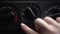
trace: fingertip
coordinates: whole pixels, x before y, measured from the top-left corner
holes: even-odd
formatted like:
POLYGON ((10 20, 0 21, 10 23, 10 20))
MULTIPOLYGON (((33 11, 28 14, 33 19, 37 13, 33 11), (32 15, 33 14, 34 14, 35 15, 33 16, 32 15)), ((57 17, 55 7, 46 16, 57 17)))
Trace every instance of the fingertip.
POLYGON ((44 19, 44 20, 52 17, 46 16, 44 19))
POLYGON ((60 17, 58 17, 57 16, 56 21, 60 23, 60 17))
POLYGON ((21 26, 24 26, 24 23, 21 23, 21 26))
POLYGON ((44 22, 45 21, 49 23, 48 20, 52 17, 47 16, 44 18, 44 22))
POLYGON ((20 24, 22 29, 23 27, 24 29, 25 24, 23 23, 20 24))
POLYGON ((55 18, 58 20, 60 19, 60 17, 55 18))
POLYGON ((40 18, 36 18, 35 21, 36 22, 40 21, 42 19, 40 18))

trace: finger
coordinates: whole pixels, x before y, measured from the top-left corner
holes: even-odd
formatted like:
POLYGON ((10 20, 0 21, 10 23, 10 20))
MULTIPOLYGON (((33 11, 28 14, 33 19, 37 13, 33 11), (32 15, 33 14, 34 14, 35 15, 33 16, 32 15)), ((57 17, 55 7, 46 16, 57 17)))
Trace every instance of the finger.
POLYGON ((37 23, 39 27, 40 26, 50 31, 51 31, 51 26, 45 22, 45 21, 40 18, 37 18, 35 21, 36 25, 37 23))
POLYGON ((49 32, 54 33, 55 29, 53 29, 53 27, 45 22, 45 21, 40 18, 37 18, 35 21, 36 24, 38 24, 38 26, 42 26, 45 30, 49 32))
POLYGON ((39 25, 35 23, 35 28, 37 33, 38 31, 40 34, 40 31, 43 30, 39 27, 41 26, 37 26, 39 25))
POLYGON ((50 17, 46 17, 43 19, 47 22, 56 26, 59 26, 58 22, 53 19, 50 17))
POLYGON ((28 34, 39 34, 33 30, 26 25, 22 23, 21 24, 21 28, 28 34))
POLYGON ((35 23, 35 26, 36 32, 43 34, 41 33, 45 32, 45 29, 41 26, 39 26, 39 25, 35 23))
POLYGON ((57 17, 56 20, 59 24, 60 22, 60 17, 57 17))

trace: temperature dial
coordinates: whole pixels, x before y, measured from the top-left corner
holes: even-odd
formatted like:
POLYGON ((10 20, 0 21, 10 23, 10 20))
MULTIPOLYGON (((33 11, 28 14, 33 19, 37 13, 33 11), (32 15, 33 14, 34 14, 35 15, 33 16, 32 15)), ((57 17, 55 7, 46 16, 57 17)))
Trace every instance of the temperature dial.
POLYGON ((38 6, 35 4, 27 4, 23 10, 22 11, 22 15, 23 19, 28 21, 29 19, 31 21, 38 17, 40 17, 41 13, 41 11, 39 7, 40 6, 38 6))
POLYGON ((0 10, 0 25, 5 26, 6 26, 10 24, 14 21, 15 15, 15 10, 11 8, 13 7, 1 7, 0 10))
POLYGON ((22 13, 22 18, 25 24, 26 24, 33 29, 34 29, 34 23, 33 23, 36 18, 41 16, 41 11, 39 7, 40 6, 38 6, 35 4, 28 4, 24 7, 26 8, 23 8, 22 13))

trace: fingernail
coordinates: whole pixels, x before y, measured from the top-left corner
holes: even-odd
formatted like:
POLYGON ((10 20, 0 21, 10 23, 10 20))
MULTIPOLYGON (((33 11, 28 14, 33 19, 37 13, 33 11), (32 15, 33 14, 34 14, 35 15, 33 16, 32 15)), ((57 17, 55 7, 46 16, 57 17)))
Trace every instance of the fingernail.
POLYGON ((49 18, 51 17, 48 16, 43 19, 49 18))
POLYGON ((21 23, 22 26, 25 24, 21 23))
POLYGON ((57 17, 57 19, 60 19, 60 17, 57 17))
POLYGON ((21 28, 24 28, 25 24, 23 23, 21 23, 21 28))
POLYGON ((35 21, 35 23, 39 23, 40 20, 43 20, 41 18, 37 18, 35 21))
POLYGON ((41 19, 42 18, 38 18, 34 21, 37 21, 41 19))

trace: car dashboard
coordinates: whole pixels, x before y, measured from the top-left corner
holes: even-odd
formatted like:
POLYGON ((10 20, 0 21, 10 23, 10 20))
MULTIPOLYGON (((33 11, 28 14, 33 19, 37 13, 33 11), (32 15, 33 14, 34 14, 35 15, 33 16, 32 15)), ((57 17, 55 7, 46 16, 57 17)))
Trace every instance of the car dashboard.
POLYGON ((20 24, 23 23, 24 23, 30 27, 35 30, 34 25, 34 20, 37 18, 42 18, 42 19, 47 16, 49 16, 53 18, 53 19, 57 19, 55 18, 60 17, 60 4, 59 0, 11 0, 7 1, 9 0, 3 0, 5 1, 1 1, 0 4, 0 32, 6 34, 4 33, 9 34, 25 34, 25 33, 21 28, 20 24))

